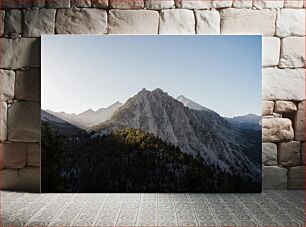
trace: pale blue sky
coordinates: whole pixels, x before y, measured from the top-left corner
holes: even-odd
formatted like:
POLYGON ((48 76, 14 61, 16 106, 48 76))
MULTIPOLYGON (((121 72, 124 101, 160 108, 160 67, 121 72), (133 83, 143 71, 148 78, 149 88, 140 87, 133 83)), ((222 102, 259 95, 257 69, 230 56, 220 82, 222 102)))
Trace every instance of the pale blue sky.
POLYGON ((64 111, 68 113, 78 113, 90 108, 94 110, 111 105, 117 101, 124 102, 143 88, 150 90, 161 88, 173 97, 182 95, 225 116, 230 117, 251 113, 260 114, 261 110, 261 36, 119 36, 61 35, 51 36, 42 36, 42 108, 57 111, 64 111))

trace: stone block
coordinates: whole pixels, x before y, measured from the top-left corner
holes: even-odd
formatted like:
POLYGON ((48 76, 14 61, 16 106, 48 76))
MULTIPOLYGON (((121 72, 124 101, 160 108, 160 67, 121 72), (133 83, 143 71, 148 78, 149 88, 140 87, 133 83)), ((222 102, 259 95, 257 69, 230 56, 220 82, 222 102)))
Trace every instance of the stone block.
POLYGON ((4 25, 5 15, 5 11, 1 10, 0 11, 0 35, 2 36, 4 33, 4 25))
POLYGON ((139 9, 144 8, 144 0, 113 0, 109 0, 109 4, 110 8, 119 9, 139 9))
POLYGON ((108 23, 109 33, 114 34, 158 34, 159 14, 157 11, 147 10, 109 10, 109 21, 108 23))
POLYGON ((272 9, 255 10, 251 9, 240 9, 230 8, 228 9, 224 9, 220 11, 221 19, 221 34, 254 34, 266 36, 273 36, 275 31, 276 11, 272 9))
POLYGON ((6 168, 15 169, 20 169, 25 167, 26 166, 27 156, 27 147, 25 143, 3 143, 5 144, 0 143, 0 169, 6 168))
POLYGON ((34 10, 25 11, 24 13, 23 36, 26 37, 39 37, 44 34, 54 34, 55 22, 55 18, 56 10, 54 9, 32 9, 34 10))
POLYGON ((177 8, 194 9, 208 9, 212 7, 212 1, 208 0, 196 0, 198 1, 192 0, 175 0, 175 4, 177 8))
POLYGON ((18 33, 18 34, 22 33, 22 12, 21 10, 11 9, 13 10, 8 10, 6 13, 4 23, 4 33, 7 34, 18 33))
POLYGON ((302 166, 298 166, 300 167, 293 167, 289 168, 288 175, 288 189, 293 190, 300 190, 304 189, 304 177, 305 179, 304 167, 302 166))
POLYGON ((1 0, 0 7, 0 8, 5 9, 15 9, 30 8, 32 6, 32 2, 36 0, 1 0))
POLYGON ((40 103, 36 102, 17 102, 12 104, 12 105, 8 110, 8 140, 18 142, 36 142, 40 141, 40 103))
POLYGON ((257 9, 272 8, 283 8, 284 4, 284 0, 271 0, 273 1, 269 0, 254 0, 253 2, 253 6, 257 8, 257 9))
POLYGON ((287 167, 294 166, 298 166, 300 163, 300 142, 296 141, 291 141, 289 142, 282 142, 279 144, 278 151, 278 164, 287 167))
POLYGON ((268 166, 276 166, 277 164, 277 145, 273 143, 263 143, 262 146, 262 164, 268 166))
POLYGON ((296 101, 305 99, 305 73, 303 69, 287 69, 267 68, 262 69, 262 95, 264 100, 289 100, 296 101))
POLYGON ((15 72, 11 70, 4 70, 0 69, 0 101, 3 102, 5 101, 14 99, 14 96, 15 72))
POLYGON ((65 8, 70 8, 70 0, 45 0, 47 8, 52 8, 56 9, 65 8))
POLYGON ((288 37, 282 39, 281 57, 279 66, 282 68, 292 68, 305 67, 305 37, 288 37))
POLYGON ((36 101, 40 101, 41 92, 41 75, 40 68, 30 68, 32 69, 22 70, 17 70, 16 72, 15 93, 15 97, 17 100, 36 101))
POLYGON ((32 7, 38 8, 42 8, 46 7, 46 3, 45 0, 32 0, 32 7))
POLYGON ((7 140, 7 103, 5 102, 1 102, 0 105, 0 142, 4 142, 3 141, 7 140))
POLYGON ((283 189, 281 190, 287 189, 287 169, 285 168, 280 167, 276 166, 264 166, 262 172, 263 176, 262 177, 262 188, 265 189, 272 189, 274 190, 279 189, 283 189))
POLYGON ((280 52, 280 39, 276 37, 263 37, 262 40, 262 65, 265 66, 275 66, 279 64, 280 52))
POLYGON ((290 119, 282 118, 263 118, 262 121, 262 138, 263 142, 272 142, 289 141, 293 140, 294 136, 294 132, 292 127, 292 123, 290 119))
POLYGON ((31 166, 40 167, 40 145, 37 143, 27 143, 28 152, 27 161, 27 166, 31 166))
POLYGON ((303 8, 303 0, 284 0, 284 7, 287 8, 303 8))
POLYGON ((233 3, 233 7, 236 8, 252 8, 253 4, 252 0, 234 0, 233 3))
POLYGON ((212 0, 212 8, 227 8, 232 6, 233 2, 232 0, 212 0))
POLYGON ((159 34, 195 34, 195 21, 194 14, 192 10, 184 9, 176 9, 174 10, 168 9, 164 10, 162 10, 160 14, 161 15, 160 20, 159 34))
POLYGON ((295 116, 294 122, 295 136, 295 140, 300 141, 305 141, 305 101, 298 103, 298 110, 295 116))
POLYGON ((92 6, 96 8, 104 8, 102 9, 108 8, 108 0, 91 0, 92 6))
POLYGON ((295 36, 304 36, 305 34, 305 10, 303 9, 282 9, 277 12, 276 28, 276 36, 282 37, 295 36))
POLYGON ((71 7, 91 7, 91 0, 70 0, 71 7))
POLYGON ((267 115, 271 115, 273 114, 274 106, 274 102, 272 101, 262 101, 262 114, 263 116, 267 115))
POLYGON ((2 58, 0 62, 0 68, 4 68, 17 69, 27 67, 40 67, 40 39, 34 38, 22 38, 12 39, 0 38, 0 45, 4 51, 2 54, 2 58))
POLYGON ((199 34, 220 34, 220 15, 218 11, 202 10, 197 10, 195 11, 196 21, 196 33, 199 34))
POLYGON ((287 101, 279 100, 275 102, 275 112, 280 113, 291 113, 297 111, 297 107, 295 103, 290 101, 287 101))
POLYGON ((174 0, 145 0, 145 8, 148 9, 157 10, 173 8, 175 4, 174 0))
POLYGON ((56 18, 56 33, 61 34, 102 34, 107 33, 107 12, 101 9, 81 8, 82 9, 74 8, 68 9, 62 9, 58 10, 56 18))
POLYGON ((306 153, 305 148, 305 142, 301 142, 302 146, 301 144, 301 149, 300 153, 301 151, 301 156, 300 165, 305 166, 306 164, 306 162, 305 151, 306 153))
POLYGON ((1 184, 0 186, 2 190, 9 190, 27 192, 40 192, 40 168, 36 167, 29 167, 18 170, 8 169, 0 170, 0 174, 1 184))

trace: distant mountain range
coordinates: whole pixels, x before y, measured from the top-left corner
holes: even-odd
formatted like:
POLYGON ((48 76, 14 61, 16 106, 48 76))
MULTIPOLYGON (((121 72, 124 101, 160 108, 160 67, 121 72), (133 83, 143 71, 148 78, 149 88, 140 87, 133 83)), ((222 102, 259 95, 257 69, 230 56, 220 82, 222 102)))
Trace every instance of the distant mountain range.
POLYGON ((106 108, 102 108, 96 111, 90 109, 80 114, 67 114, 63 112, 43 111, 42 118, 43 121, 53 122, 60 126, 69 123, 79 128, 88 130, 90 129, 100 134, 106 134, 118 129, 129 128, 138 128, 150 133, 180 148, 183 152, 195 156, 200 156, 208 163, 223 172, 238 175, 244 179, 248 178, 260 180, 260 169, 261 151, 259 147, 261 141, 259 137, 254 139, 254 130, 260 130, 259 122, 261 117, 251 114, 239 117, 229 118, 223 118, 219 114, 188 99, 181 95, 175 99, 160 89, 150 91, 143 89, 137 94, 126 101, 123 105, 118 102, 106 108))

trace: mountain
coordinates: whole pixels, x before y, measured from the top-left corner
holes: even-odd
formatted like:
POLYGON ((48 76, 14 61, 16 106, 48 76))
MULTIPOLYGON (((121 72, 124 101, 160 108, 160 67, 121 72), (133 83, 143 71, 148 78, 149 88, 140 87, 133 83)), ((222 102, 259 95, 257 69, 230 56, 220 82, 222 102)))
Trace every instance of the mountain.
POLYGON ((191 109, 198 110, 211 111, 213 111, 209 109, 191 100, 187 98, 182 95, 181 95, 176 98, 179 102, 180 102, 184 104, 184 106, 189 107, 191 109))
MULTIPOLYGON (((244 153, 254 145, 252 140, 244 135, 242 131, 234 127, 226 120, 212 110, 206 111, 192 109, 187 107, 181 102, 168 95, 160 89, 150 91, 143 89, 138 94, 131 98, 114 113, 112 118, 103 123, 97 125, 92 129, 98 132, 107 134, 115 130, 125 128, 138 128, 150 133, 180 148, 182 152, 190 154, 194 157, 199 156, 204 159, 206 163, 218 169, 222 172, 226 172, 241 177, 243 180, 249 178, 260 181, 260 166, 253 163, 244 153)), ((259 150, 256 154, 260 155, 259 150)))
POLYGON ((101 108, 96 111, 94 111, 91 109, 89 109, 79 114, 68 114, 64 112, 54 112, 50 110, 47 110, 47 112, 76 126, 83 129, 89 129, 93 126, 100 123, 110 119, 114 112, 122 105, 120 102, 117 102, 106 108, 101 108))
POLYGON ((238 116, 231 118, 224 118, 228 121, 234 126, 239 128, 242 129, 246 129, 261 130, 261 126, 260 124, 261 118, 262 117, 254 114, 249 114, 247 115, 242 116, 238 116))

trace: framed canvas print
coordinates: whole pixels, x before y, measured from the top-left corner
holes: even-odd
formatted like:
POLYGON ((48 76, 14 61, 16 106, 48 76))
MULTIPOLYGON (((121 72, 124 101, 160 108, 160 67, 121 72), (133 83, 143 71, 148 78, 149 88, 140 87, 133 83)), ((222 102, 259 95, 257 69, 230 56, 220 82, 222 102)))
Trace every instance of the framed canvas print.
POLYGON ((133 192, 138 193, 161 192, 167 193, 204 192, 261 192, 261 48, 261 36, 137 36, 47 35, 42 37, 42 100, 41 123, 41 157, 42 163, 41 174, 41 192, 133 192))

